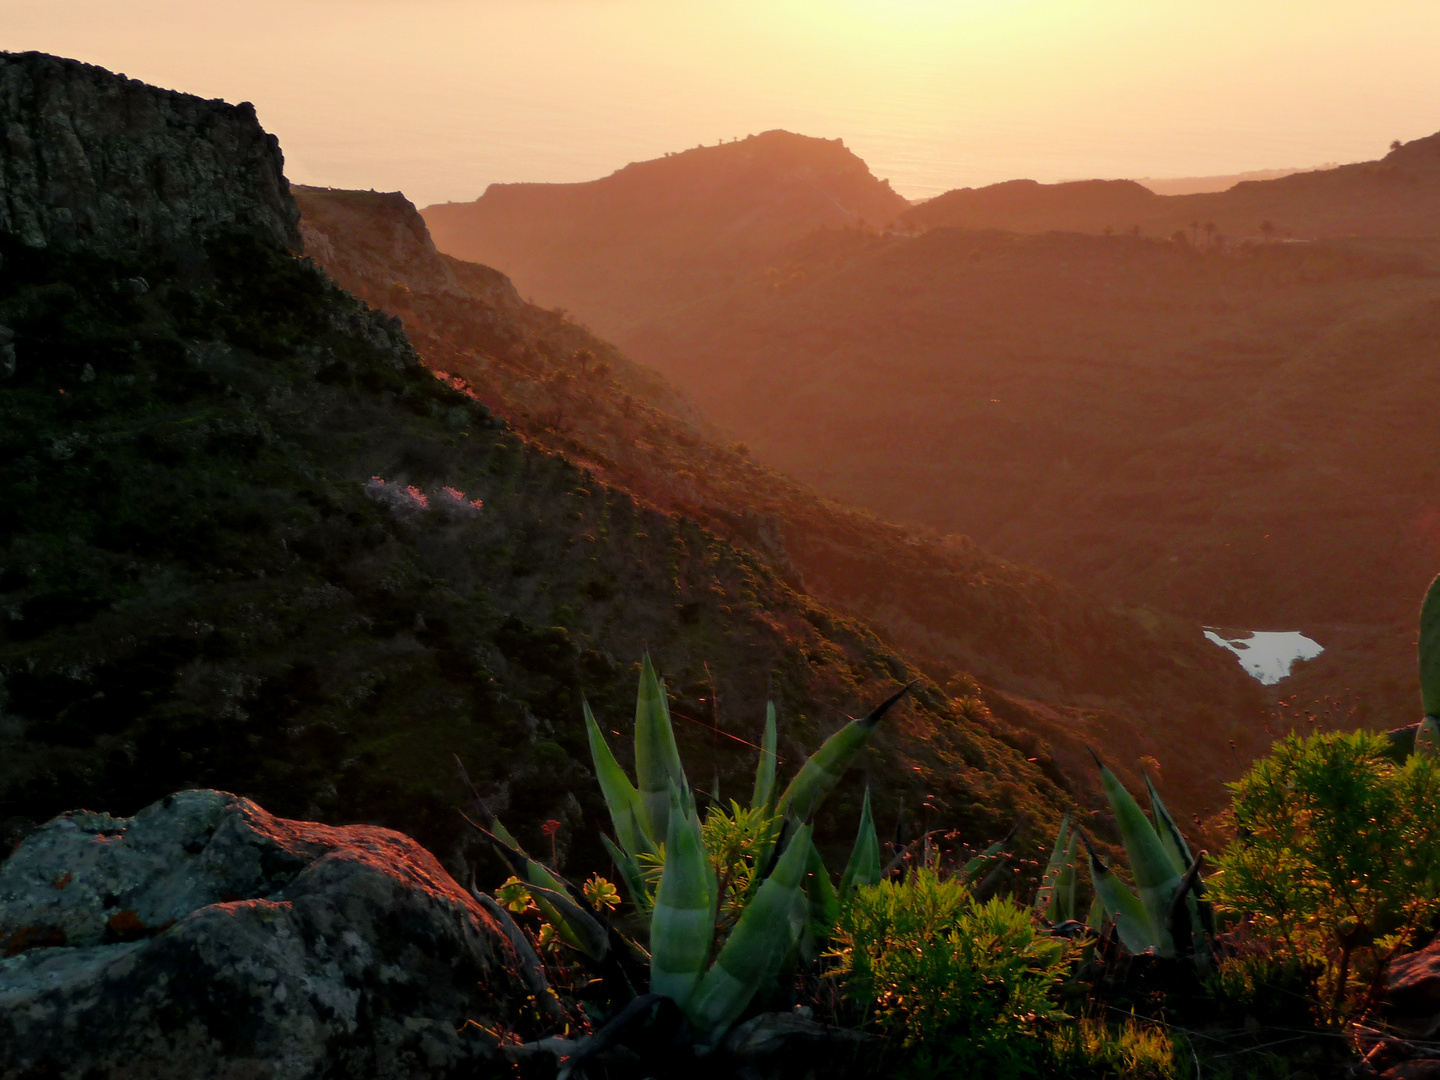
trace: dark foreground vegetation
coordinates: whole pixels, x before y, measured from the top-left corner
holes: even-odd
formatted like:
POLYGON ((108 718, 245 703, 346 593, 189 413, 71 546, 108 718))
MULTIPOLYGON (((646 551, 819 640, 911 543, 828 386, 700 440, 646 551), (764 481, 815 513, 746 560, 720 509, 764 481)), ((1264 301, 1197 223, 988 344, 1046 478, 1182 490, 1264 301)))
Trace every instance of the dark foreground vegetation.
MULTIPOLYGON (((1148 778, 1149 817, 1107 767, 1098 768, 1125 851, 1126 874, 1097 853, 1085 825, 1063 821, 1037 890, 1005 888, 1010 836, 975 854, 960 855, 955 830, 926 830, 914 842, 881 845, 867 791, 852 852, 837 883, 811 838, 821 804, 901 695, 888 699, 826 741, 783 788, 777 783, 775 717, 769 712, 750 798, 711 799, 703 819, 675 747, 664 689, 646 658, 635 715, 635 781, 619 766, 587 705, 591 752, 614 830, 606 845, 623 889, 596 873, 579 888, 530 855, 478 797, 474 824, 513 873, 495 895, 526 928, 550 978, 574 1010, 562 1036, 513 1048, 514 1059, 567 1076, 730 1075, 739 1057, 769 1076, 797 1067, 796 1044, 808 1046, 809 1066, 837 1075, 1148 1078, 1355 1076, 1424 1077, 1440 1072, 1440 1043, 1428 1041, 1440 1019, 1433 940, 1440 929, 1440 721, 1433 715, 1392 737, 1362 734, 1289 735, 1232 787, 1232 836, 1209 874, 1148 778)), ((1428 604, 1421 651, 1440 650, 1439 582, 1428 604)), ((1427 685, 1426 709, 1440 705, 1439 664, 1427 685)))

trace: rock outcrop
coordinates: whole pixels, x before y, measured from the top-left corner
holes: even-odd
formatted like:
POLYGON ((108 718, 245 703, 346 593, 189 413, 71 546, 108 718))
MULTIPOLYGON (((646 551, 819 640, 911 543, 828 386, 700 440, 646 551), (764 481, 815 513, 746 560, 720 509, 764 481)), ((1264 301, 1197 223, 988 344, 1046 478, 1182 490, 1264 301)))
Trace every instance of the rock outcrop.
POLYGON ((1389 977, 1388 996, 1392 1019, 1403 1026, 1407 1032, 1421 1038, 1431 1039, 1440 1033, 1440 939, 1424 949, 1401 957, 1393 963, 1389 977))
POLYGON ((96 251, 128 251, 191 245, 211 234, 240 230, 278 246, 299 250, 298 214, 283 173, 283 158, 277 140, 260 127, 252 104, 235 105, 164 90, 76 61, 33 53, 0 53, 0 232, 16 233, 32 246, 81 245, 96 251))
POLYGON ((82 810, 60 816, 25 838, 0 871, 0 1078, 46 1077, 439 1077, 481 1075, 500 1067, 499 1041, 531 1037, 563 1018, 530 953, 497 905, 483 906, 456 884, 429 853, 401 834, 372 826, 333 827, 275 818, 244 797, 199 789, 170 796, 127 819, 82 810))

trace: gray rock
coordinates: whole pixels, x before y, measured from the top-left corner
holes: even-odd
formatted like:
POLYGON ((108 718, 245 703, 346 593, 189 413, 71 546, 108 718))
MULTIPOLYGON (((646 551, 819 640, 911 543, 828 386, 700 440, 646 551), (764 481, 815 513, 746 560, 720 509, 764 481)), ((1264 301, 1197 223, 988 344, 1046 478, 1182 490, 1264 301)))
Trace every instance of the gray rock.
POLYGON ((168 797, 126 820, 84 810, 60 816, 27 836, 0 871, 0 1047, 0 1077, 115 1078, 181 1076, 236 1078, 371 1077, 446 1077, 495 1074, 502 1068, 501 1043, 536 1039, 568 1019, 546 987, 533 952, 517 949, 501 920, 457 885, 430 854, 400 833, 368 826, 333 827, 275 818, 244 798, 213 791, 189 791, 168 797))
POLYGON ((262 129, 249 102, 236 105, 158 89, 96 67, 39 53, 0 53, 0 231, 15 234, 32 246, 82 245, 91 250, 118 252, 192 246, 215 232, 242 231, 273 245, 300 252, 299 215, 283 173, 283 158, 277 140, 262 129))

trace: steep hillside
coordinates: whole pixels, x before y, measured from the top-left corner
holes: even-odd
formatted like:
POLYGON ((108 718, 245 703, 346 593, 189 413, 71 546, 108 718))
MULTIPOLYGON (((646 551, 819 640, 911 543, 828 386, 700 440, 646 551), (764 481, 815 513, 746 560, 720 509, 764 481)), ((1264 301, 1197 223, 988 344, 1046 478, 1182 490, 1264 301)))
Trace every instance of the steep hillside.
POLYGON ((1244 181, 1224 191, 1181 195, 1158 195, 1132 181, 1090 181, 1045 185, 1026 180, 948 192, 899 214, 895 227, 908 231, 942 227, 1038 232, 1056 230, 1098 233, 1138 230, 1144 235, 1168 237, 1180 231, 1201 245, 1227 239, 1440 236, 1440 133, 1399 146, 1380 160, 1294 174, 1275 179, 1244 181))
POLYGON ((554 313, 518 304, 493 270, 440 257, 424 240, 414 211, 399 196, 297 188, 307 246, 345 286, 400 315, 426 363, 453 376, 534 440, 586 463, 596 475, 653 504, 684 514, 763 558, 818 601, 858 613, 919 659, 925 669, 960 698, 975 695, 977 678, 987 701, 1016 728, 1030 757, 1053 758, 1072 790, 1090 792, 1093 774, 1086 741, 1122 762, 1153 756, 1165 770, 1167 790, 1195 811, 1218 804, 1220 781, 1234 769, 1232 739, 1247 753, 1269 739, 1256 720, 1263 698, 1228 657, 1206 644, 1193 627, 1150 611, 1106 605, 1031 570, 996 559, 963 538, 914 534, 819 497, 753 461, 744 447, 721 447, 643 388, 646 370, 554 313))
MULTIPOLYGON (((0 826, 9 840, 58 810, 95 804, 123 814, 183 786, 215 786, 254 796, 278 811, 328 821, 362 820, 403 828, 451 860, 464 846, 452 752, 531 843, 547 817, 562 821, 561 846, 601 866, 595 831, 603 816, 578 705, 583 692, 604 718, 620 724, 633 706, 635 662, 647 646, 669 678, 684 753, 712 761, 725 791, 748 784, 764 697, 773 692, 784 720, 781 753, 791 765, 850 712, 915 674, 868 630, 791 589, 765 562, 690 520, 638 499, 497 421, 481 403, 423 367, 397 321, 359 302, 289 250, 296 216, 275 148, 247 110, 170 95, 70 61, 0 55, 0 84, 22 91, 0 102, 11 137, 0 149, 0 176, 21 171, 28 113, 14 110, 16 96, 68 117, 70 163, 103 181, 136 147, 117 135, 116 116, 158 116, 145 168, 156 174, 200 150, 189 116, 204 106, 223 145, 265 146, 275 167, 209 192, 213 212, 164 237, 142 226, 167 209, 160 191, 86 235, 0 236, 0 826), (288 226, 278 235, 240 210, 273 199, 288 226)), ((1005 740, 1001 722, 964 712, 923 677, 866 763, 886 817, 931 795, 940 813, 977 839, 1001 832, 1024 809, 1037 836, 1071 799, 1037 763, 1005 740)), ((8 209, 31 221, 64 221, 65 189, 40 183, 8 189, 8 209)), ((833 840, 852 832, 863 778, 855 777, 826 819, 833 840)))
POLYGON ((607 177, 581 184, 494 184, 476 202, 435 205, 422 211, 440 249, 459 258, 502 268, 525 296, 545 306, 564 305, 582 319, 613 332, 646 315, 654 303, 675 304, 723 285, 766 260, 772 252, 818 227, 887 222, 909 205, 841 143, 772 131, 732 143, 695 149, 628 166, 607 177))
POLYGON ((940 229, 912 239, 840 231, 818 234, 790 250, 780 290, 765 275, 655 323, 635 352, 671 375, 769 462, 895 520, 971 535, 982 546, 1105 594, 1187 616, 1194 625, 1305 630, 1331 650, 1308 671, 1302 690, 1364 699, 1378 724, 1409 722, 1413 708, 1413 607, 1440 560, 1434 462, 1440 446, 1429 407, 1440 392, 1434 345, 1440 325, 1440 245, 1433 241, 1376 240, 1260 245, 1225 254, 1134 237, 1036 236, 940 229))

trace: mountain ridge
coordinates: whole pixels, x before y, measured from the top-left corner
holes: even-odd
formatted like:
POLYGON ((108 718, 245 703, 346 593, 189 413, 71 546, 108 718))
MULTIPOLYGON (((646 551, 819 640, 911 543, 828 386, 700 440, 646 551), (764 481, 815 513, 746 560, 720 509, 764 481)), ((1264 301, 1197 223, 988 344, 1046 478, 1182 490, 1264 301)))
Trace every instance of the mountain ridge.
POLYGON ((1217 235, 1231 240, 1292 238, 1307 239, 1352 236, 1440 236, 1440 137, 1438 133, 1394 147, 1383 159, 1299 172, 1272 179, 1240 181, 1225 191, 1182 195, 1159 195, 1133 181, 1075 181, 1049 185, 1023 181, 950 191, 898 215, 894 227, 910 231, 944 227, 1017 231, 1139 232, 1149 236, 1189 235, 1193 243, 1214 243, 1217 235), (1102 189, 1109 198, 1095 198, 1102 189))
POLYGON ((577 281, 589 281, 591 292, 569 304, 581 320, 611 324, 631 318, 633 292, 642 291, 680 302, 717 285, 817 226, 888 221, 909 205, 838 140, 817 139, 775 130, 730 143, 694 149, 627 166, 601 179, 578 184, 491 184, 476 202, 433 205, 421 211, 440 249, 468 261, 503 266, 523 294, 554 307, 557 295, 574 293, 577 281), (549 270, 562 251, 577 268, 549 270))

